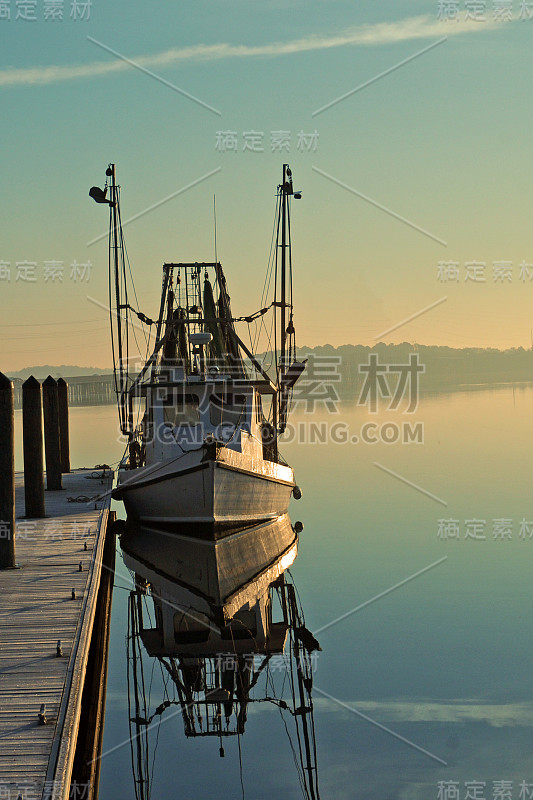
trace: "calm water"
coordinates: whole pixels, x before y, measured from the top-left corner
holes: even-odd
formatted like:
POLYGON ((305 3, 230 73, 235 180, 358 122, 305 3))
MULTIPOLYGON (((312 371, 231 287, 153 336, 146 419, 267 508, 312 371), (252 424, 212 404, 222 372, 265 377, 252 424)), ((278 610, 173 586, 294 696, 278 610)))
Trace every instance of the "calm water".
MULTIPOLYGON (((309 627, 322 644, 314 676, 315 717, 321 797, 402 800, 438 798, 533 798, 533 691, 531 669, 533 658, 533 506, 531 495, 533 424, 533 389, 508 388, 424 398, 415 418, 424 424, 424 444, 289 443, 282 449, 304 491, 304 498, 291 506, 291 517, 305 522, 293 575, 309 627), (363 606, 333 625, 335 619, 363 606)), ((217 740, 185 739, 181 715, 173 713, 152 724, 150 758, 153 798, 297 798, 302 796, 291 748, 279 711, 269 703, 252 706, 240 744, 244 793, 240 781, 238 741, 225 741, 226 758, 219 758, 217 740)), ((113 610, 106 721, 100 797, 127 800, 135 798, 129 745, 126 646, 127 599, 132 580, 119 556, 113 610)), ((114 407, 74 408, 71 414, 73 467, 118 461, 123 447, 117 440, 114 407)), ((343 407, 337 417, 322 413, 294 415, 295 422, 347 423, 353 436, 369 418, 364 410, 343 407)), ((156 667, 146 675, 154 709, 164 698, 164 683, 156 667)), ((401 422, 405 417, 384 412, 377 420, 401 422)))

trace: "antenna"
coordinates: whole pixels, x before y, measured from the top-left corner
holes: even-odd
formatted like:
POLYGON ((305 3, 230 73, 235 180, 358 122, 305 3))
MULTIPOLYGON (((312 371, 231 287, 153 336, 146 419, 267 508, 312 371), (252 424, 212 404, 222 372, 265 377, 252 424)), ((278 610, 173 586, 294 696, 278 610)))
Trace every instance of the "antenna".
POLYGON ((217 235, 216 212, 216 194, 214 194, 213 199, 213 203, 214 225, 214 252, 215 262, 218 263, 217 252, 217 235))

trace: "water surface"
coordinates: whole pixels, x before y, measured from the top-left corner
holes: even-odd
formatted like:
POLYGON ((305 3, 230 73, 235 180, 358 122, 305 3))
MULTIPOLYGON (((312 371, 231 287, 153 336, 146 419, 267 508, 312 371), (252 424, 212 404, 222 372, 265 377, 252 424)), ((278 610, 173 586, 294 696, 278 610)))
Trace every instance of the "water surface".
MULTIPOLYGON (((322 798, 413 800, 450 797, 525 798, 533 796, 533 769, 529 755, 533 742, 532 635, 533 504, 531 500, 531 443, 533 439, 533 388, 508 387, 425 397, 415 416, 424 426, 424 444, 289 443, 282 449, 305 493, 302 501, 292 503, 291 516, 305 523, 293 572, 308 625, 322 645, 314 675, 315 719, 322 798), (442 532, 446 523, 455 536, 447 539, 442 532)), ((186 739, 180 714, 169 715, 151 730, 150 768, 153 798, 296 798, 302 796, 291 746, 279 710, 268 703, 252 706, 241 741, 226 741, 224 759, 219 757, 217 740, 186 739)), ((126 664, 127 599, 132 579, 119 558, 114 593, 104 750, 101 765, 100 797, 124 800, 135 798, 129 741, 126 664)), ((72 466, 117 462, 123 445, 116 440, 116 418, 112 406, 71 410, 72 466)), ((344 405, 336 417, 316 409, 312 419, 327 426, 340 419, 356 435, 370 417, 364 409, 344 405)), ((154 707, 165 697, 165 683, 156 664, 146 678, 154 707)), ((297 411, 292 421, 307 423, 309 416, 297 411)), ((378 421, 406 419, 385 412, 378 421)))

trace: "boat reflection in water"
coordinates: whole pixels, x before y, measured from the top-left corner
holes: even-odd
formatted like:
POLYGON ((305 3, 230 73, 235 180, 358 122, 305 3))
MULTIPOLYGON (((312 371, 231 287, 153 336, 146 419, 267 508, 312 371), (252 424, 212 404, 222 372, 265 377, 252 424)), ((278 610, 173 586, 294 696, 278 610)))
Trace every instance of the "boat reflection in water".
POLYGON ((127 523, 120 539, 124 561, 135 577, 135 589, 129 596, 128 662, 129 702, 134 777, 137 798, 150 797, 150 777, 148 770, 149 731, 174 704, 182 714, 186 737, 213 737, 218 740, 219 754, 224 757, 224 738, 244 735, 250 703, 271 703, 279 707, 300 762, 298 771, 304 798, 319 798, 312 696, 313 669, 319 644, 305 626, 295 587, 286 572, 297 556, 299 522, 293 527, 287 514, 276 519, 238 531, 217 541, 192 539, 185 526, 164 530, 127 523), (143 678, 147 656, 157 659, 169 677, 167 698, 153 709, 148 707, 143 678), (290 689, 286 697, 275 686, 280 682, 290 689))

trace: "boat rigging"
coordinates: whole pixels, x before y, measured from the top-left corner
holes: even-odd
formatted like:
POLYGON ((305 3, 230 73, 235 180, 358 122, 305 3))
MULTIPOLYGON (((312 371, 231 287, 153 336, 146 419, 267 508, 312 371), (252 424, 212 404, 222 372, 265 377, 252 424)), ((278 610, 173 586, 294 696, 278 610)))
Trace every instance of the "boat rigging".
POLYGON ((172 599, 173 617, 181 619, 172 642, 164 646, 162 631, 145 625, 144 619, 152 617, 145 606, 150 594, 154 602, 156 625, 161 625, 159 588, 135 573, 136 589, 129 594, 128 636, 128 703, 132 768, 137 800, 150 800, 154 756, 150 759, 150 733, 168 715, 180 713, 186 738, 217 740, 220 758, 226 756, 227 738, 237 737, 240 755, 240 738, 245 734, 249 708, 253 703, 271 704, 278 708, 293 752, 303 797, 307 800, 320 800, 312 691, 314 666, 313 652, 322 649, 306 627, 294 584, 282 574, 270 587, 283 616, 280 622, 272 622, 271 597, 268 598, 265 637, 258 636, 249 611, 241 611, 222 628, 218 637, 203 635, 202 615, 188 607, 180 611, 179 599, 172 599), (147 697, 144 675, 150 671, 147 656, 159 662, 166 697, 154 708, 147 697), (283 654, 288 635, 288 653, 283 654))
POLYGON ((105 189, 94 187, 89 191, 94 200, 110 206, 109 249, 109 294, 115 381, 121 431, 127 438, 127 456, 120 466, 115 498, 124 500, 128 513, 143 521, 164 520, 209 523, 213 526, 270 519, 285 513, 292 492, 299 497, 292 470, 279 453, 279 440, 286 428, 293 386, 306 368, 296 357, 293 295, 290 202, 302 194, 293 190, 292 171, 284 163, 282 181, 277 187, 276 240, 273 299, 253 314, 239 317, 233 316, 226 278, 220 262, 168 262, 164 264, 159 314, 154 321, 129 302, 127 259, 120 212, 120 192, 114 163, 107 166, 105 189), (276 331, 274 344, 275 372, 271 376, 236 331, 236 322, 252 323, 272 312, 276 331), (129 329, 133 313, 144 325, 156 327, 154 348, 139 373, 130 375, 129 352, 129 329), (211 482, 207 490, 202 475, 181 480, 204 469, 208 461, 211 482), (168 502, 155 487, 159 482, 168 502), (141 424, 133 424, 137 413, 141 424), (232 477, 221 474, 232 469, 232 477))

